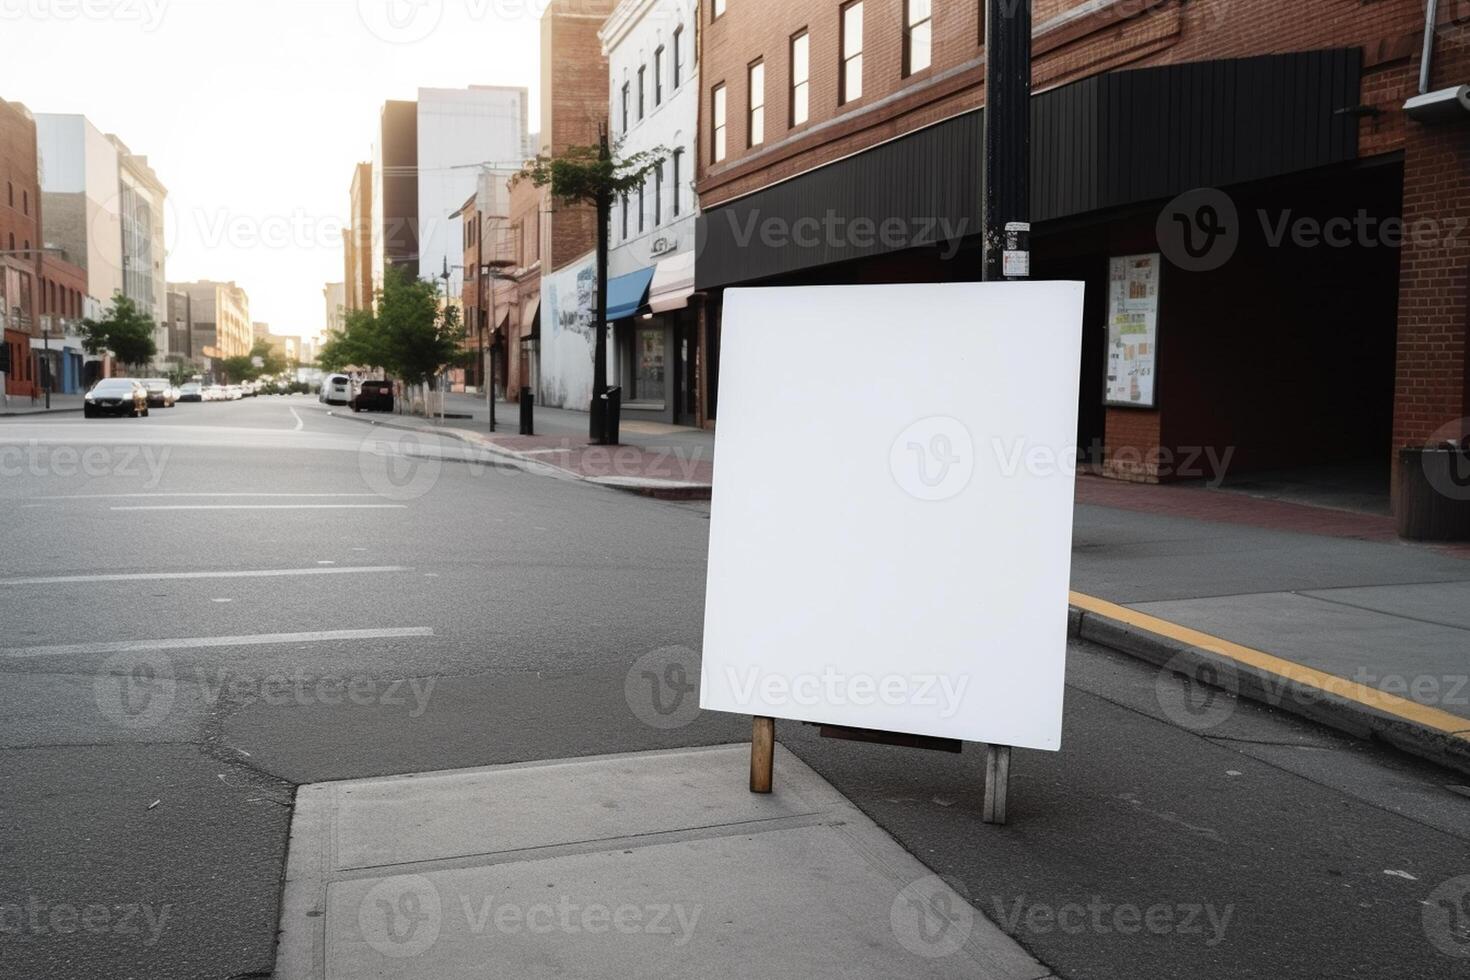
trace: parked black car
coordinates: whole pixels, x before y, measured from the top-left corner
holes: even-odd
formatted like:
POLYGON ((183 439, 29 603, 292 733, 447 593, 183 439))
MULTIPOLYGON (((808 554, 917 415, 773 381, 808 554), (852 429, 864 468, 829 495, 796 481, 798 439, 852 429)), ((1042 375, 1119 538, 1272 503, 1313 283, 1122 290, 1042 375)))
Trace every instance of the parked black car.
POLYGON ((351 398, 349 404, 354 412, 367 411, 393 412, 394 408, 394 392, 392 382, 387 381, 369 380, 361 383, 351 398))
POLYGON ((93 418, 109 415, 120 416, 145 417, 149 415, 147 389, 136 380, 123 378, 113 378, 100 380, 86 395, 84 401, 84 418, 93 418))

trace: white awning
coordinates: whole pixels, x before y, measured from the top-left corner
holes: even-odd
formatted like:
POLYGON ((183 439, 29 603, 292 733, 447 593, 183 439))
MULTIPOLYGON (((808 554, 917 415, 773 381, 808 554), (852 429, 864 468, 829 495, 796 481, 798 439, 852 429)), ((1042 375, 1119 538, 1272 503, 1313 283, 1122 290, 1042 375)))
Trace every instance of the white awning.
POLYGON ((649 307, 654 314, 684 308, 695 290, 695 254, 691 249, 657 263, 649 292, 649 307))

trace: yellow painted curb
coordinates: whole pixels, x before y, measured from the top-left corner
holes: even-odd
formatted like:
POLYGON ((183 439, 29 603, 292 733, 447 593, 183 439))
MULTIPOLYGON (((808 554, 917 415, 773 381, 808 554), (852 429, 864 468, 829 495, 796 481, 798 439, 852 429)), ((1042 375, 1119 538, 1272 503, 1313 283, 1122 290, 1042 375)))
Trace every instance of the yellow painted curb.
POLYGON ((1470 742, 1470 719, 1419 703, 1331 674, 1082 593, 1070 592, 1070 604, 1075 607, 1175 641, 1335 696, 1455 739, 1470 742))

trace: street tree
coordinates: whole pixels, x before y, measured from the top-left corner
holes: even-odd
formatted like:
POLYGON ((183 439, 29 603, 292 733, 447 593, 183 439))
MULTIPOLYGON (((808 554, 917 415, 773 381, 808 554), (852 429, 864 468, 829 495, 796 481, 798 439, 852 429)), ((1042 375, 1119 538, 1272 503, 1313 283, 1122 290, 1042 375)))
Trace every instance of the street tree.
POLYGON ((447 305, 441 311, 437 288, 430 282, 415 278, 405 270, 390 267, 386 272, 384 285, 377 295, 376 309, 348 311, 341 329, 330 334, 319 352, 316 365, 326 371, 339 371, 349 368, 380 369, 409 385, 427 384, 445 368, 461 361, 464 330, 457 306, 447 305))
POLYGON ((554 156, 536 156, 512 180, 530 179, 536 187, 548 187, 553 198, 562 203, 590 205, 596 209, 598 232, 597 261, 597 304, 594 320, 595 331, 592 402, 589 411, 590 440, 598 445, 606 442, 602 398, 607 389, 606 364, 607 269, 612 205, 615 200, 640 188, 650 174, 662 166, 669 153, 662 146, 625 155, 615 153, 609 146, 605 123, 601 128, 598 146, 572 146, 554 156))
POLYGON ((153 335, 157 325, 140 310, 132 299, 119 292, 114 295, 111 305, 100 319, 84 318, 80 327, 84 351, 91 354, 110 352, 122 364, 129 367, 140 368, 150 363, 158 351, 153 335))

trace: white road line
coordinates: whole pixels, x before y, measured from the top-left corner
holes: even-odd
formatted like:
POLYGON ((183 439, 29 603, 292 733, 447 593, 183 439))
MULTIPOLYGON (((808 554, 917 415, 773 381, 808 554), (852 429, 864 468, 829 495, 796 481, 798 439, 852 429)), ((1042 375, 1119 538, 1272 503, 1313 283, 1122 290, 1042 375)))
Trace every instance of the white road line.
POLYGON ((429 637, 434 635, 433 628, 411 627, 373 630, 346 630, 211 637, 178 638, 14 648, 0 648, 0 657, 11 658, 105 654, 151 651, 331 642, 337 641, 429 637))
POLYGON ((34 501, 54 501, 120 499, 207 498, 357 498, 378 496, 369 492, 149 492, 130 493, 68 495, 64 496, 39 496, 23 498, 34 501))
POLYGON ((326 575, 361 574, 410 572, 415 569, 403 566, 344 566, 340 567, 317 567, 269 570, 210 571, 100 574, 18 578, 0 578, 0 587, 13 586, 138 581, 210 579, 234 579, 326 575))
POLYGON ((209 511, 232 510, 312 510, 339 509, 407 509, 407 504, 238 504, 234 505, 142 505, 114 506, 108 509, 115 512, 130 511, 209 511))
POLYGON ((296 425, 294 431, 302 431, 304 428, 304 422, 300 416, 299 416, 294 408, 288 408, 289 413, 296 419, 296 425))

